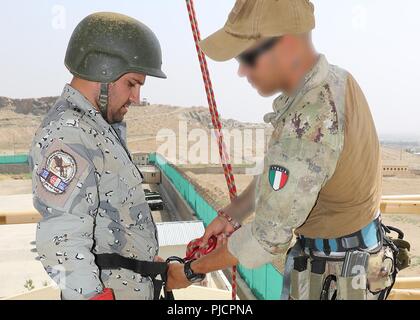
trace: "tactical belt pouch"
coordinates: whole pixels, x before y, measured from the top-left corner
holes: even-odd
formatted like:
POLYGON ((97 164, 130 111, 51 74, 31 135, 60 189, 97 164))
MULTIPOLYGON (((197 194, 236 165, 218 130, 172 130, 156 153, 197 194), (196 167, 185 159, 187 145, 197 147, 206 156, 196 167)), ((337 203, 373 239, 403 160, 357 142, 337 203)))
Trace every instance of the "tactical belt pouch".
POLYGON ((366 278, 366 274, 359 274, 359 275, 347 277, 339 276, 337 278, 337 300, 366 300, 367 298, 366 278))
POLYGON ((379 253, 373 254, 369 257, 368 274, 367 273, 368 285, 369 291, 374 294, 382 291, 390 287, 393 283, 394 262, 394 258, 393 253, 390 247, 384 246, 379 253))
POLYGON ((165 292, 164 297, 160 297, 161 289, 165 285, 167 278, 167 270, 168 266, 166 262, 162 262, 142 261, 129 258, 113 253, 115 254, 96 254, 95 257, 96 257, 95 262, 100 269, 115 269, 122 268, 130 270, 143 276, 151 278, 154 286, 154 300, 164 299, 165 300, 173 300, 174 298, 172 292, 165 292), (162 279, 155 279, 159 274, 162 279))
POLYGON ((337 299, 342 300, 367 300, 367 276, 366 276, 370 254, 367 252, 356 250, 346 252, 346 255, 342 267, 341 275, 337 277, 337 299))
POLYGON ((391 291, 396 279, 397 273, 410 265, 410 258, 408 253, 410 250, 410 243, 404 240, 404 233, 398 228, 382 224, 382 228, 384 244, 384 252, 382 258, 376 258, 376 262, 372 259, 370 276, 369 291, 374 292, 382 287, 386 288, 379 292, 379 300, 385 300, 391 291), (377 276, 377 266, 382 259, 381 271, 375 279, 375 272, 377 276), (389 236, 392 230, 398 234, 397 240, 389 236), (390 268, 390 263, 392 260, 392 271, 388 271, 390 268))
POLYGON ((306 300, 309 298, 310 276, 309 277, 308 263, 309 255, 302 255, 294 258, 294 267, 291 273, 290 294, 290 298, 294 300, 306 300))
POLYGON ((324 259, 315 259, 311 261, 311 263, 310 284, 309 299, 312 300, 319 300, 321 295, 322 287, 325 276, 326 260, 324 259))

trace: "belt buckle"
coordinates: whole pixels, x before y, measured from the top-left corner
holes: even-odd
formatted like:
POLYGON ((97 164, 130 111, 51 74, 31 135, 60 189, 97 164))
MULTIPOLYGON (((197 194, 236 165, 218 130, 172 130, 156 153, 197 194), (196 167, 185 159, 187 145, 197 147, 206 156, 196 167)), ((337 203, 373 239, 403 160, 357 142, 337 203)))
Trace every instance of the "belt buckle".
POLYGON ((181 264, 185 264, 185 260, 182 258, 175 256, 171 256, 166 259, 166 263, 168 263, 168 264, 173 262, 177 262, 181 264))
POLYGON ((344 249, 350 249, 357 248, 360 244, 359 240, 358 240, 357 236, 350 236, 352 237, 347 237, 341 238, 341 242, 344 249))

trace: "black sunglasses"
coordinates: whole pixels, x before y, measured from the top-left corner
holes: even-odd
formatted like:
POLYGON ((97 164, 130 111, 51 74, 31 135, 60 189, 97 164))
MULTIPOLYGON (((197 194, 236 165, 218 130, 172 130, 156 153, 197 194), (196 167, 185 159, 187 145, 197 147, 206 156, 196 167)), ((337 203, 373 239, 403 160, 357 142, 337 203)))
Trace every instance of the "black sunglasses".
POLYGON ((251 67, 254 67, 259 56, 272 48, 277 42, 281 37, 276 37, 268 40, 263 43, 258 47, 254 49, 250 50, 247 51, 239 55, 236 59, 242 64, 244 64, 251 67))

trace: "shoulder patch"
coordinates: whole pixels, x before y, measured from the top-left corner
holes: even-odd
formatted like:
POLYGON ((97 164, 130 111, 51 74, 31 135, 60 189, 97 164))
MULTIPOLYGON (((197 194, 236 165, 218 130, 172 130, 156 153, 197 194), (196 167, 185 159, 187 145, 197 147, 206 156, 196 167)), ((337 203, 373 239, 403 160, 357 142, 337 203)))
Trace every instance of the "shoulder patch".
POLYGON ((39 175, 42 184, 49 192, 60 194, 65 192, 70 183, 73 179, 77 171, 77 165, 74 158, 68 153, 59 150, 54 152, 48 156, 45 166, 41 171, 39 175))
POLYGON ((44 156, 37 170, 37 179, 36 196, 44 201, 48 205, 53 205, 60 208, 64 208, 73 193, 79 182, 83 181, 89 172, 89 165, 88 161, 70 146, 64 143, 59 140, 55 140, 46 151, 44 156))
POLYGON ((274 191, 278 191, 282 189, 286 184, 288 180, 289 176, 289 170, 286 168, 281 166, 275 165, 271 165, 268 174, 269 182, 274 191))

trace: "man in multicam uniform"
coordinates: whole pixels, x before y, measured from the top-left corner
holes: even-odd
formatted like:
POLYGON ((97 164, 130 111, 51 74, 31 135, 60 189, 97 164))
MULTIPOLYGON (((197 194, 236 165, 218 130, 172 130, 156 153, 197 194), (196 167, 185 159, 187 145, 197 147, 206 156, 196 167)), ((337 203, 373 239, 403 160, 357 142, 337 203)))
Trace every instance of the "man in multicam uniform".
POLYGON ((382 299, 388 293, 396 273, 395 254, 383 233, 380 221, 381 173, 380 145, 368 104, 358 84, 348 72, 329 63, 324 55, 316 53, 312 45, 311 32, 315 25, 314 6, 309 0, 238 0, 223 28, 200 43, 201 49, 214 60, 223 61, 236 57, 239 63, 239 75, 247 77, 249 82, 265 97, 283 91, 273 104, 274 111, 264 117, 265 122, 273 124, 274 129, 264 160, 264 171, 230 205, 220 210, 218 216, 207 228, 202 243, 206 243, 211 236, 218 236, 219 249, 193 262, 190 268, 196 273, 205 273, 226 268, 239 263, 248 268, 256 268, 287 256, 282 299, 382 299), (254 220, 235 231, 252 212, 256 212, 254 220), (288 252, 294 232, 299 239, 288 252), (365 268, 353 275, 354 267, 365 268), (358 253, 353 256, 346 254, 352 252, 358 253))
POLYGON ((161 50, 158 40, 148 27, 136 20, 123 15, 111 13, 95 13, 85 18, 74 31, 67 50, 65 64, 74 76, 71 84, 66 85, 61 96, 45 117, 34 138, 30 154, 33 182, 33 204, 43 217, 38 225, 36 242, 38 254, 48 274, 57 282, 61 289, 62 299, 111 299, 114 295, 116 299, 154 299, 154 289, 151 278, 123 268, 101 270, 96 263, 96 254, 116 253, 124 257, 144 261, 157 261, 158 243, 156 228, 142 188, 142 174, 134 164, 127 148, 125 124, 122 120, 131 103, 139 103, 139 87, 144 84, 146 75, 165 78, 165 74, 161 70, 161 50))

